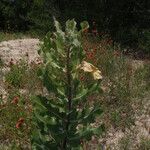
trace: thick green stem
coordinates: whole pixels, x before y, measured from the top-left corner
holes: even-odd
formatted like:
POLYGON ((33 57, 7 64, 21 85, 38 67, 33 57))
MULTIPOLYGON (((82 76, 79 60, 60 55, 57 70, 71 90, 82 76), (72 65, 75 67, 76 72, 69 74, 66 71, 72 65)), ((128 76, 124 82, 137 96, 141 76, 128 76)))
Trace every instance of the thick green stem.
MULTIPOLYGON (((68 102, 68 107, 67 105, 68 111, 69 113, 67 114, 66 123, 66 134, 68 131, 70 123, 70 112, 72 108, 72 92, 71 77, 70 62, 70 47, 67 51, 67 58, 66 62, 67 68, 67 85, 68 89, 66 90, 68 90, 67 94, 68 102)), ((66 149, 68 139, 67 138, 69 137, 66 136, 63 142, 63 149, 66 149)))

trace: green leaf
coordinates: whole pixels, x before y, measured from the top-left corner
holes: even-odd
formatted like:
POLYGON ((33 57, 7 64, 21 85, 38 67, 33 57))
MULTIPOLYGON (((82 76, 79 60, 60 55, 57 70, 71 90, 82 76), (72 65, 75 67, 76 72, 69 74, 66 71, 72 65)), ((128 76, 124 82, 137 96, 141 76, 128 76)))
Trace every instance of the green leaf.
POLYGON ((73 101, 80 100, 86 96, 88 92, 88 89, 82 89, 82 91, 80 91, 80 92, 74 99, 73 97, 73 101))
POLYGON ((105 131, 105 127, 104 124, 100 125, 99 127, 95 128, 93 128, 93 134, 99 136, 105 131))
POLYGON ((54 20, 54 24, 56 28, 56 31, 62 31, 62 28, 59 22, 55 19, 54 20))
POLYGON ((98 104, 94 106, 93 109, 90 109, 89 106, 88 106, 82 110, 82 111, 79 118, 79 123, 83 124, 81 123, 85 124, 92 123, 94 122, 96 117, 101 115, 103 111, 102 110, 98 104))
POLYGON ((32 98, 32 99, 34 103, 35 106, 35 104, 42 110, 47 110, 47 108, 41 103, 40 99, 36 96, 32 98))
POLYGON ((63 88, 62 87, 58 87, 57 89, 58 93, 59 94, 64 98, 66 98, 65 92, 63 88))
POLYGON ((86 127, 85 127, 77 132, 75 135, 69 138, 71 142, 72 140, 72 142, 75 141, 80 141, 78 140, 83 139, 90 140, 93 134, 93 133, 92 129, 88 126, 86 127))
POLYGON ((43 83, 45 87, 46 87, 49 92, 56 92, 56 88, 54 83, 53 82, 51 78, 51 75, 49 70, 48 65, 47 65, 44 72, 43 73, 43 83))
MULTIPOLYGON (((76 145, 73 147, 71 147, 71 150, 83 150, 82 146, 78 146, 76 145)), ((79 144, 80 144, 80 143, 79 142, 79 144)))
POLYGON ((63 113, 59 112, 59 108, 57 106, 59 105, 52 105, 51 102, 53 100, 48 100, 48 99, 39 95, 35 101, 35 105, 36 103, 39 107, 40 105, 41 110, 43 110, 43 112, 48 112, 49 115, 60 119, 63 119, 63 113))
POLYGON ((34 114, 36 118, 40 121, 44 123, 46 123, 44 118, 42 116, 41 117, 37 111, 34 111, 34 114))
POLYGON ((102 125, 98 127, 93 127, 89 125, 87 126, 86 126, 79 130, 75 135, 70 138, 70 140, 71 142, 81 140, 79 139, 83 139, 90 140, 93 135, 99 135, 97 136, 101 135, 104 130, 104 126, 102 125))
POLYGON ((94 84, 90 84, 88 87, 88 94, 99 91, 100 87, 100 82, 102 81, 96 81, 98 82, 94 84))
POLYGON ((77 47, 79 47, 81 44, 78 39, 74 39, 72 44, 76 46, 77 47))
POLYGON ((55 36, 56 34, 56 40, 55 41, 57 52, 63 57, 65 57, 64 48, 64 40, 62 36, 59 36, 61 35, 56 33, 55 36))
POLYGON ((65 34, 62 30, 62 28, 59 22, 55 19, 54 18, 54 23, 56 28, 56 32, 60 34, 60 35, 63 39, 64 41, 65 39, 65 34))
POLYGON ((74 19, 70 20, 69 19, 66 23, 66 30, 69 31, 74 31, 76 28, 76 23, 74 19))
POLYGON ((87 21, 84 21, 80 23, 81 29, 83 31, 89 28, 89 25, 87 21))

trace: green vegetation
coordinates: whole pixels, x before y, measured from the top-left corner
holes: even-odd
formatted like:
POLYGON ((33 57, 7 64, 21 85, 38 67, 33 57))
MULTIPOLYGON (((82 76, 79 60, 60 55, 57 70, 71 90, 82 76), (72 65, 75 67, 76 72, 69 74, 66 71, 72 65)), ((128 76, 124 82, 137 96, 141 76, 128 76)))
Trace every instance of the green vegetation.
POLYGON ((39 34, 35 33, 37 32, 29 31, 31 32, 7 32, 9 33, 5 32, 0 32, 0 42, 5 41, 18 39, 31 38, 37 38, 42 39, 43 37, 43 35, 39 34))
POLYGON ((141 138, 141 141, 139 146, 139 150, 149 150, 150 148, 150 140, 149 139, 141 138))
POLYGON ((24 38, 24 34, 22 33, 11 33, 13 34, 9 33, 0 32, 0 42, 4 41, 11 40, 19 38, 20 40, 20 38, 24 38))
POLYGON ((11 68, 10 72, 9 72, 5 75, 5 79, 7 83, 13 86, 18 88, 22 86, 20 85, 24 85, 22 84, 21 84, 23 79, 23 75, 24 75, 27 69, 27 67, 26 63, 22 62, 18 64, 20 65, 16 64, 13 64, 13 61, 11 61, 10 64, 11 68))
POLYGON ((136 143, 136 145, 135 142, 138 142, 136 141, 132 141, 134 140, 129 137, 132 135, 124 135, 126 136, 122 138, 119 142, 119 150, 131 150, 129 149, 138 150, 149 150, 150 148, 150 143, 149 138, 145 138, 141 137, 140 139, 140 143, 136 143), (134 144, 132 143, 134 142, 134 144))
POLYGON ((119 141, 119 149, 122 150, 129 150, 130 149, 132 144, 131 145, 130 136, 129 135, 124 137, 119 141))
POLYGON ((1 19, 0 30, 2 31, 9 32, 13 31, 18 32, 22 32, 29 31, 37 35, 45 35, 48 31, 52 31, 54 29, 53 24, 53 16, 55 16, 60 22, 64 23, 67 19, 71 18, 75 18, 79 23, 83 20, 87 20, 91 25, 90 32, 97 30, 100 35, 105 34, 109 34, 115 42, 121 43, 121 45, 127 48, 129 47, 134 49, 136 51, 145 52, 149 54, 149 38, 150 26, 149 28, 150 20, 150 14, 149 10, 150 2, 147 0, 143 1, 139 0, 125 0, 127 1, 121 0, 103 0, 99 1, 97 0, 93 1, 89 0, 72 0, 70 3, 70 0, 60 0, 62 1, 54 0, 0 0, 0 21, 1 19))

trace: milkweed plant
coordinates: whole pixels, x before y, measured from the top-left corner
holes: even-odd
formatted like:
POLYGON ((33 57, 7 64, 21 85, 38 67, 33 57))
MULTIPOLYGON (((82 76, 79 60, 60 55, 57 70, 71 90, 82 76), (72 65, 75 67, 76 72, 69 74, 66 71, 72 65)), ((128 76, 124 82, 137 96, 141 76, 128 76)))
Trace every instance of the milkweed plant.
POLYGON ((64 31, 59 22, 54 19, 56 31, 52 33, 48 33, 45 38, 39 52, 43 59, 43 66, 39 74, 39 75, 43 82, 44 87, 48 90, 49 96, 38 95, 33 97, 33 119, 34 127, 32 134, 32 149, 43 150, 75 150, 82 149, 82 141, 89 141, 93 135, 101 135, 103 129, 102 125, 95 127, 91 124, 95 123, 96 118, 102 114, 102 111, 98 103, 88 104, 88 96, 92 94, 101 92, 100 84, 102 79, 101 71, 96 67, 90 63, 85 60, 85 52, 82 47, 82 35, 89 27, 88 23, 85 21, 81 23, 81 29, 78 31, 76 23, 73 18, 73 20, 67 20, 64 31), (86 83, 81 81, 81 74, 91 79, 86 83))

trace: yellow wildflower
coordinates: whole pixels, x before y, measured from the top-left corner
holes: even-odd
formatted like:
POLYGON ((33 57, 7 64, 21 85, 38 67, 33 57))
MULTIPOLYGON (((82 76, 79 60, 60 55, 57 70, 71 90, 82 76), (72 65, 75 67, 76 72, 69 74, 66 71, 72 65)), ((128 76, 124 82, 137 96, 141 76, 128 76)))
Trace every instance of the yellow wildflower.
POLYGON ((94 78, 94 80, 102 79, 101 71, 99 70, 97 69, 99 68, 97 68, 93 65, 92 64, 85 61, 84 60, 81 64, 81 66, 80 64, 78 68, 82 69, 83 70, 85 71, 83 72, 91 72, 94 78))

